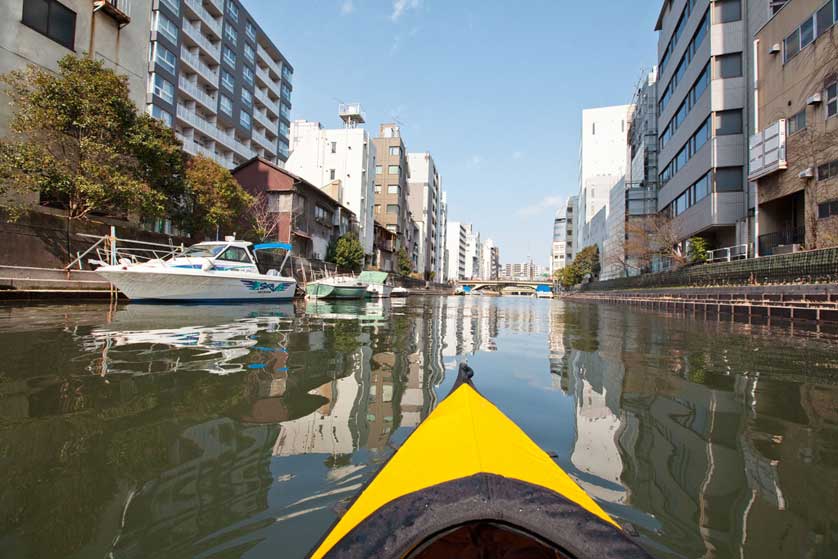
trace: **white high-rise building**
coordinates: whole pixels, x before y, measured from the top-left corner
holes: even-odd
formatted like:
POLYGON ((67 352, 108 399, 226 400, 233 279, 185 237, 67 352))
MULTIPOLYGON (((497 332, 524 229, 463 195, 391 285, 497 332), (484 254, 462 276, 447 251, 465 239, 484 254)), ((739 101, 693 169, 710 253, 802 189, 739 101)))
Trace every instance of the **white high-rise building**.
POLYGON ((438 241, 438 245, 440 256, 437 260, 437 267, 435 270, 435 277, 437 282, 443 283, 448 281, 448 263, 447 240, 447 193, 442 190, 439 216, 439 220, 437 229, 438 241))
POLYGON ((446 278, 448 281, 462 279, 466 279, 466 265, 467 231, 465 226, 462 222, 450 221, 446 225, 446 238, 445 242, 446 252, 446 278))
POLYGON ((567 243, 567 207, 566 205, 557 210, 555 215, 552 245, 551 250, 550 271, 551 277, 558 271, 565 267, 567 263, 567 254, 568 250, 567 243))
POLYGON ((346 125, 342 129, 324 129, 319 122, 300 120, 291 122, 290 155, 286 165, 287 170, 322 188, 328 186, 338 201, 356 214, 358 220, 360 241, 367 255, 373 255, 374 223, 373 206, 374 202, 375 154, 368 132, 357 125, 364 123, 363 114, 359 105, 341 105, 340 115, 346 125))
POLYGON ((407 153, 409 174, 408 179, 408 203, 412 218, 417 225, 420 234, 414 240, 417 256, 417 272, 429 279, 432 275, 438 278, 443 258, 441 238, 441 214, 442 206, 441 179, 431 154, 427 152, 407 153))
POLYGON ((631 105, 620 105, 607 107, 583 110, 580 152, 579 189, 575 219, 578 224, 575 229, 574 253, 592 244, 602 245, 606 229, 605 225, 612 187, 623 178, 625 172, 628 118, 631 105))
POLYGON ((478 279, 482 278, 482 244, 479 232, 475 231, 471 224, 466 224, 466 246, 465 269, 465 279, 478 279))
POLYGON ((481 279, 490 280, 494 280, 498 279, 500 265, 499 262, 499 248, 492 239, 487 239, 483 244, 482 251, 481 279))

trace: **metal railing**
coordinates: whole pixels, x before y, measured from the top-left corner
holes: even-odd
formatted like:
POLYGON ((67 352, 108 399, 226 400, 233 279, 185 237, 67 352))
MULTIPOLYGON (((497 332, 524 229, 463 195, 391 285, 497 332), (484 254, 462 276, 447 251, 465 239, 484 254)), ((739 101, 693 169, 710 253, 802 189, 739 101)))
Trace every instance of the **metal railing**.
POLYGON ((780 246, 785 245, 803 244, 805 241, 805 227, 794 228, 760 235, 758 241, 761 256, 768 256, 774 254, 774 249, 780 246))
POLYGON ((734 246, 711 250, 707 252, 707 262, 711 263, 718 262, 728 262, 748 258, 750 245, 748 244, 739 244, 734 246))
POLYGON ((167 244, 117 238, 115 227, 111 226, 109 235, 102 236, 86 234, 78 234, 79 237, 95 240, 89 248, 82 252, 78 252, 76 257, 63 269, 70 270, 77 266, 79 270, 84 269, 85 257, 91 257, 85 262, 93 267, 118 264, 127 260, 131 263, 137 263, 170 258, 183 253, 186 248, 182 245, 167 244))
POLYGON ((189 7, 193 12, 197 14, 218 37, 221 37, 222 27, 221 22, 215 19, 205 8, 201 0, 185 0, 185 5, 189 7))
POLYGON ((216 86, 218 85, 219 77, 218 71, 211 69, 208 65, 201 61, 198 55, 190 52, 189 50, 182 46, 181 49, 181 60, 187 63, 196 72, 203 76, 209 82, 216 86))
POLYGON ((201 31, 200 25, 194 25, 184 22, 182 28, 187 36, 194 42, 203 49, 205 53, 213 58, 215 62, 220 62, 221 52, 221 44, 220 42, 214 45, 201 31))
POLYGON ((201 104, 212 113, 216 115, 217 109, 217 102, 213 97, 201 89, 195 84, 190 82, 182 76, 180 76, 178 83, 180 89, 201 104))
POLYGON ((262 59, 265 64, 272 70, 273 70, 278 77, 282 75, 281 67, 279 62, 273 60, 273 59, 267 51, 261 45, 257 44, 257 56, 262 59))

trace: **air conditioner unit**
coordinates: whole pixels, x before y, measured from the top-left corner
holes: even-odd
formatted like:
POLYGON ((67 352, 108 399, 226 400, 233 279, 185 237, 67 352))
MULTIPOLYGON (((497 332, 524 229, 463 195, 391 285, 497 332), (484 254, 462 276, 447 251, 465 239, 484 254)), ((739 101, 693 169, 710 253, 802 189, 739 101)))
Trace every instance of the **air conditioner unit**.
POLYGON ((768 49, 769 54, 777 54, 781 51, 781 47, 779 43, 774 43, 774 44, 770 46, 769 51, 768 49))
POLYGON ((806 101, 807 105, 813 105, 820 104, 822 101, 822 96, 820 92, 818 92, 809 97, 806 101))
POLYGON ((808 167, 799 173, 798 176, 800 178, 813 178, 814 174, 813 168, 812 167, 808 167))

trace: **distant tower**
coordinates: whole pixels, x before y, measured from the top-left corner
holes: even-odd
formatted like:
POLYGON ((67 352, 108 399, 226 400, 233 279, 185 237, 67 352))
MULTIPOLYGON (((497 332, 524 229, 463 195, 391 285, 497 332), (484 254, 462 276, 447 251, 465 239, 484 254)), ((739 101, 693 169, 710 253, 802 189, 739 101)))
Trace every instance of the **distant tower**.
POLYGON ((360 104, 361 103, 355 103, 345 104, 341 103, 339 106, 339 116, 344 123, 346 128, 355 128, 360 124, 365 124, 365 115, 360 104))

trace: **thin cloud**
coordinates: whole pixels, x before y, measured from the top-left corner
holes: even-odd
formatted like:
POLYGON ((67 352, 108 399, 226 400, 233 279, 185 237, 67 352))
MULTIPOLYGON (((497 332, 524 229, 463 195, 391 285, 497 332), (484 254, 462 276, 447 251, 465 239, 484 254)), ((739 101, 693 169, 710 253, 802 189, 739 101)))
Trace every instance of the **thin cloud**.
POLYGON ((471 168, 479 168, 481 165, 483 160, 481 156, 479 155, 472 155, 467 162, 467 166, 471 168))
POLYGON ((355 8, 353 0, 346 0, 340 5, 340 10, 341 14, 347 15, 353 13, 355 8))
POLYGON ((567 200, 561 196, 546 196, 540 202, 518 209, 515 213, 520 217, 532 217, 543 213, 548 210, 561 207, 567 200))
POLYGON ((399 20, 408 10, 415 10, 419 8, 423 0, 393 0, 393 11, 391 15, 391 20, 395 22, 399 20))

